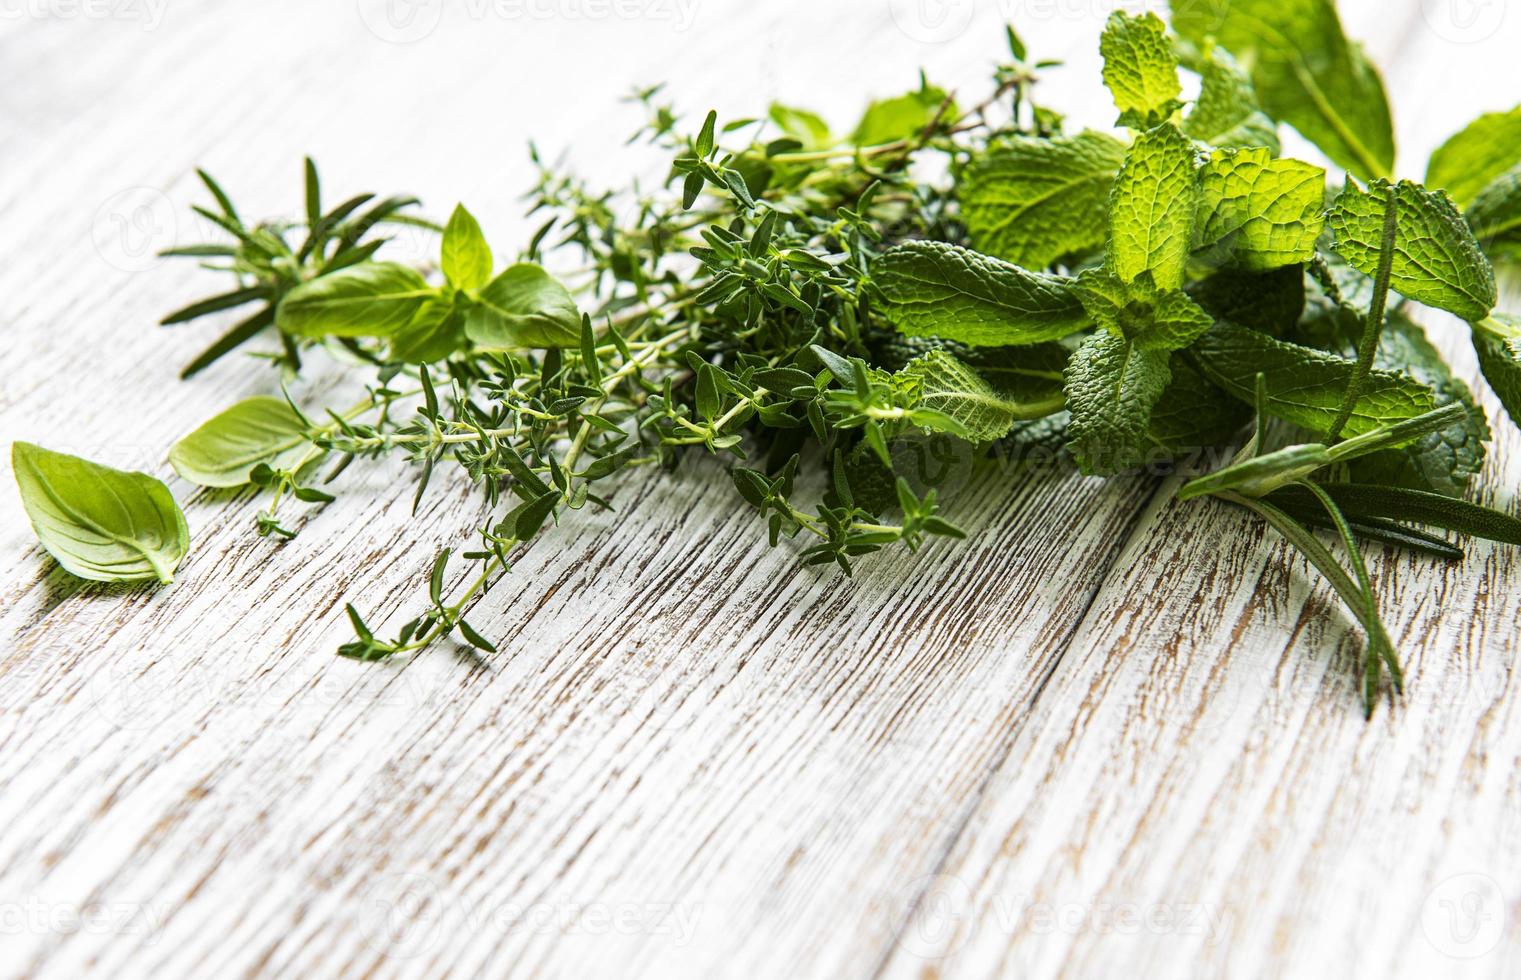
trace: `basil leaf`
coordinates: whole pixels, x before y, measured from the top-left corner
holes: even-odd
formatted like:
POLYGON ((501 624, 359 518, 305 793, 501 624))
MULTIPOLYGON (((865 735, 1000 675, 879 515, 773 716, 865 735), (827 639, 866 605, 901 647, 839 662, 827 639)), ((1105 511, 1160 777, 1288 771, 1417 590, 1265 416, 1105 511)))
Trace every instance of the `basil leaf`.
POLYGON ((1065 375, 1066 402, 1071 416, 1068 431, 1070 448, 1082 472, 1089 475, 1110 475, 1142 465, 1153 448, 1147 435, 1152 413, 1171 379, 1169 351, 1148 350, 1104 332, 1089 338, 1074 354, 1065 375))
POLYGON ((834 143, 828 124, 816 114, 810 111, 773 102, 768 110, 768 118, 777 125, 785 136, 797 140, 803 150, 819 150, 830 146, 834 143))
POLYGON ((296 465, 310 445, 305 421, 282 399, 266 396, 257 396, 239 402, 218 414, 175 443, 169 454, 169 462, 181 477, 200 486, 220 488, 242 486, 248 483, 250 471, 260 463, 281 471, 296 465))
POLYGON ((978 158, 966 171, 959 186, 962 211, 972 243, 977 249, 1025 268, 1045 268, 1061 256, 1091 250, 1103 244, 1108 225, 1107 205, 1110 188, 1124 157, 1125 145, 1105 134, 1086 132, 1073 137, 1036 138, 1018 137, 978 158))
POLYGON ((1216 151, 1200 172, 1201 205, 1197 214, 1194 246, 1204 260, 1217 264, 1233 264, 1249 270, 1266 271, 1311 260, 1315 254, 1317 241, 1325 225, 1324 208, 1325 173, 1321 168, 1293 160, 1275 160, 1266 148, 1216 151))
POLYGON ((106 582, 156 580, 168 584, 188 549, 188 531, 182 512, 163 483, 147 474, 121 471, 19 441, 12 446, 12 462, 23 505, 42 546, 71 574, 88 580, 106 582))
MULTIPOLYGON (((870 103, 853 133, 850 141, 858 146, 874 146, 918 137, 929 125, 947 98, 947 93, 938 87, 924 86, 920 90, 897 97, 870 103)), ((953 107, 947 111, 947 118, 955 118, 955 111, 953 107)))
POLYGON ((1121 113, 1117 124, 1136 129, 1149 129, 1166 121, 1180 106, 1181 85, 1178 76, 1178 62, 1164 24, 1153 12, 1134 18, 1121 11, 1114 11, 1110 16, 1101 37, 1100 50, 1104 60, 1103 79, 1121 113))
POLYGON ((297 286, 284 297, 277 310, 276 325, 281 331, 292 336, 311 338, 330 336, 388 336, 406 326, 425 300, 436 293, 416 270, 400 264, 370 262, 347 267, 297 286))
MULTIPOLYGON (((1217 385, 1249 405, 1255 403, 1257 373, 1265 375, 1267 399, 1264 408, 1270 414, 1314 432, 1326 433, 1334 422, 1353 372, 1353 363, 1312 348, 1290 343, 1229 323, 1219 323, 1191 347, 1202 373, 1217 385)), ((1366 433, 1389 423, 1418 416, 1432 410, 1436 403, 1432 391, 1407 377, 1376 370, 1370 374, 1344 431, 1350 436, 1366 433)))
MULTIPOLYGON (((1447 311, 1473 322, 1486 318, 1497 303, 1497 291, 1493 271, 1467 224, 1444 193, 1434 192, 1408 181, 1400 181, 1394 188, 1397 226, 1390 287, 1405 297, 1447 311)), ((1374 181, 1366 192, 1349 182, 1329 212, 1327 223, 1335 238, 1333 248, 1355 268, 1367 275, 1377 275, 1381 253, 1386 205, 1391 188, 1387 181, 1374 181)))
POLYGON ((979 346, 998 346, 1032 344, 1058 339, 1080 330, 1089 320, 1069 280, 1025 270, 1001 260, 949 244, 915 240, 890 249, 874 265, 874 280, 883 315, 901 332, 912 336, 933 336, 979 346))
POLYGON ((1256 92, 1268 116, 1289 123, 1337 163, 1366 181, 1392 173, 1396 147, 1387 99, 1380 77, 1361 49, 1346 39, 1333 0, 1232 0, 1228 3, 1179 3, 1172 11, 1173 28, 1183 37, 1201 47, 1212 37, 1249 65, 1256 92))
POLYGON ((1180 289, 1157 289, 1150 271, 1142 272, 1133 282, 1125 283, 1107 269, 1084 270, 1076 282, 1083 304, 1095 321, 1115 336, 1133 341, 1139 347, 1150 350, 1174 350, 1186 347, 1212 326, 1213 318, 1180 289))
POLYGON ((1434 152, 1429 161, 1425 181, 1428 187, 1445 190, 1459 207, 1466 208, 1494 181, 1521 163, 1521 105, 1507 112, 1482 114, 1434 152))
POLYGON ((1122 280, 1131 281, 1145 271, 1151 271, 1156 285, 1164 290, 1181 288, 1192 237, 1198 198, 1195 146, 1176 127, 1166 124, 1140 136, 1131 147, 1114 184, 1110 202, 1111 238, 1108 265, 1122 280))
POLYGON ((444 231, 441 248, 441 268, 448 282, 459 290, 474 290, 486 285, 490 280, 494 269, 492 252, 476 219, 460 204, 455 209, 444 231))
POLYGON ((410 323, 391 337, 391 355, 393 359, 412 364, 424 364, 444 360, 467 345, 464 328, 464 315, 453 304, 440 301, 427 301, 417 312, 410 323))
POLYGON ((521 263, 509 267, 479 292, 476 303, 469 308, 465 321, 465 332, 472 342, 486 350, 511 350, 531 348, 573 348, 579 346, 581 335, 581 315, 570 292, 556 279, 536 264, 521 263))
POLYGON ((1182 124, 1183 131, 1192 138, 1217 147, 1266 147, 1276 156, 1280 146, 1275 123, 1262 111, 1251 79, 1226 50, 1212 43, 1206 45, 1202 54, 1189 65, 1201 76, 1200 96, 1182 124))

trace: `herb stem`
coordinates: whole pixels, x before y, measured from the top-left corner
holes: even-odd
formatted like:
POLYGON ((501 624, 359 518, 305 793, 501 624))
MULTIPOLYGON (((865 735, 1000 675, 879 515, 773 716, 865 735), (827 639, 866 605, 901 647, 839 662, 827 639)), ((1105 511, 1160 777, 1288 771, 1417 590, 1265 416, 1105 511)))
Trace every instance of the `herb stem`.
POLYGON ((1391 184, 1387 192, 1380 258, 1371 304, 1358 350, 1358 358, 1344 396, 1342 405, 1328 433, 1328 442, 1333 443, 1339 440, 1342 432, 1353 413, 1371 372, 1384 326, 1397 234, 1397 188, 1391 184))

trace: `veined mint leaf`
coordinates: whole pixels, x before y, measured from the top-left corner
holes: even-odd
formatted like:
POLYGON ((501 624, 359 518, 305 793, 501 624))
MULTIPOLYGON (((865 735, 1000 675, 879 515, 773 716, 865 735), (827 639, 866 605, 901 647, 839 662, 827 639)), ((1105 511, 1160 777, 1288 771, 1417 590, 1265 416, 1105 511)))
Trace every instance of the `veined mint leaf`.
POLYGON ((1484 376, 1515 423, 1521 426, 1521 318, 1498 314, 1472 325, 1472 339, 1484 376))
POLYGON ((1144 464, 1153 447, 1148 435, 1152 413, 1171 379, 1169 365, 1171 354, 1164 350, 1145 350, 1130 342, 1103 331, 1089 338, 1074 354, 1066 373, 1066 399, 1071 418, 1068 431, 1070 448, 1082 472, 1089 475, 1110 475, 1144 464))
POLYGON ((1466 208, 1495 180, 1521 163, 1521 105, 1507 112, 1482 114, 1434 152, 1429 161, 1425 182, 1428 187, 1445 190, 1459 207, 1466 208))
POLYGON ((943 242, 913 241, 890 249, 877 260, 873 275, 882 313, 900 332, 914 336, 933 336, 979 346, 1024 345, 1059 339, 1084 327, 1089 320, 1069 280, 1028 271, 998 259, 943 242))
POLYGON ((1016 421, 1046 416, 1061 409, 1062 401, 1059 391, 1054 400, 1048 398, 1035 402, 1021 400, 1017 392, 997 390, 979 373, 946 351, 937 350, 911 362, 902 373, 917 382, 919 395, 914 405, 953 419, 970 441, 985 442, 1001 438, 1008 433, 1016 421))
POLYGON ((1269 272, 1258 273, 1237 269, 1223 269, 1186 287, 1188 294, 1217 320, 1224 320, 1278 337, 1282 336, 1298 323, 1306 307, 1305 276, 1301 266, 1289 266, 1269 272))
POLYGON ((1497 178, 1482 190, 1469 207, 1466 216, 1471 229, 1490 254, 1512 258, 1521 255, 1521 165, 1517 165, 1497 178))
POLYGON ((407 325, 425 300, 437 294, 416 270, 398 263, 363 263, 318 277, 291 290, 280 303, 275 323, 282 332, 295 336, 313 338, 328 336, 388 336, 407 325))
MULTIPOLYGON (((1318 350, 1279 340, 1234 324, 1220 323, 1192 346, 1202 372, 1213 382, 1249 405, 1256 400, 1256 378, 1259 372, 1266 376, 1266 412, 1317 433, 1327 433, 1335 421, 1354 369, 1354 363, 1318 350)), ((1360 435, 1391 422, 1409 419, 1434 409, 1436 400, 1430 389, 1406 377, 1382 371, 1372 371, 1344 429, 1348 436, 1360 435)))
POLYGON ((1134 129, 1149 129, 1165 121, 1178 109, 1181 86, 1178 77, 1178 62, 1162 21, 1152 12, 1136 18, 1116 10, 1110 16, 1101 38, 1101 53, 1104 59, 1103 77, 1121 113, 1119 123, 1134 129))
POLYGON ((268 396, 256 396, 237 403, 213 417, 174 445, 169 454, 169 463, 182 478, 204 487, 233 487, 247 485, 251 469, 262 463, 276 469, 288 469, 296 465, 310 445, 306 435, 307 424, 285 400, 268 396))
MULTIPOLYGON (((1468 226, 1445 193, 1431 191, 1407 180, 1394 185, 1397 221, 1391 288, 1408 298, 1450 312, 1472 322, 1486 318, 1498 300, 1493 271, 1468 226)), ((1390 184, 1375 180, 1366 191, 1349 182, 1326 219, 1335 239, 1333 248, 1355 268, 1368 275, 1377 275, 1390 184)))
POLYGON ((493 270, 492 252, 476 219, 460 204, 455 209, 445 229, 441 247, 441 268, 446 278, 455 288, 465 290, 479 289, 490 281, 493 270))
POLYGON ((1142 273, 1132 282, 1124 282, 1107 269, 1085 270, 1077 279, 1077 287, 1085 307, 1091 316, 1114 336, 1132 341, 1140 348, 1150 350, 1176 350, 1186 347, 1211 327, 1214 321, 1212 317, 1180 289, 1158 289, 1149 270, 1142 273))
POLYGON ((1131 147, 1115 182, 1110 201, 1111 236, 1108 266, 1127 283, 1149 269, 1158 288, 1173 289, 1181 287, 1193 231, 1198 195, 1195 146, 1175 126, 1163 125, 1139 137, 1131 147))
POLYGON ((122 471, 19 441, 12 446, 13 469, 24 507, 41 545, 71 574, 93 581, 110 582, 154 580, 168 584, 188 549, 188 532, 183 514, 164 483, 146 474, 122 471))
POLYGON ((1147 437, 1172 459, 1227 443, 1237 434, 1251 417, 1253 410, 1212 383, 1192 365, 1188 356, 1181 352, 1173 354, 1170 365, 1171 380, 1152 412, 1147 437))
POLYGON ((1228 262, 1256 272, 1309 261, 1315 255, 1316 243, 1325 224, 1324 209, 1325 172, 1321 168, 1293 160, 1274 160, 1266 148, 1215 151, 1200 173, 1201 204, 1196 223, 1195 248, 1202 251, 1206 261, 1228 262))
POLYGON ((1125 145, 1110 136, 1090 131, 1075 136, 1046 139, 1019 137, 979 158, 966 170, 959 187, 963 213, 973 244, 980 250, 1026 268, 1043 269, 1063 255, 1090 250, 1103 244, 1108 224, 1107 204, 1111 186, 1125 155, 1125 145))
POLYGON ((577 347, 581 338, 581 315, 570 292, 556 279, 539 266, 531 263, 521 263, 509 267, 479 292, 476 303, 467 310, 464 330, 470 340, 483 349, 492 350, 577 347))
POLYGON ((1191 66, 1201 77, 1200 97, 1182 123, 1183 132, 1193 138, 1216 147, 1266 147, 1276 156, 1280 149, 1276 125, 1262 110, 1250 78, 1225 49, 1211 43, 1191 66))
POLYGON ((1360 48, 1346 39, 1333 0, 1231 0, 1227 2, 1195 2, 1174 4, 1172 26, 1181 36, 1202 47, 1212 36, 1249 66, 1258 97, 1268 116, 1288 123, 1322 149, 1335 162, 1365 180, 1387 176, 1393 169, 1395 150, 1392 124, 1382 81, 1360 48))

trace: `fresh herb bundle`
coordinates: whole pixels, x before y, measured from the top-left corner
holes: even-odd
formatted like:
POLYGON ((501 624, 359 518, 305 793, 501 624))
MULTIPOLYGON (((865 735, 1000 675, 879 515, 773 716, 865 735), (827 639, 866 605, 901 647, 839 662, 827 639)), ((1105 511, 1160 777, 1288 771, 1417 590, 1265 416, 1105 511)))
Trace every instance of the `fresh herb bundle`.
MULTIPOLYGON (((418 501, 438 467, 462 469, 492 508, 462 558, 476 570, 462 591, 446 595, 450 550, 434 560, 424 612, 384 639, 350 606, 355 636, 339 653, 368 661, 416 651, 454 635, 487 652, 495 649, 465 618, 528 541, 583 507, 606 507, 602 486, 633 466, 673 467, 687 451, 732 456, 732 480, 770 539, 803 539, 803 561, 843 568, 882 548, 964 536, 938 513, 946 466, 924 466, 925 453, 987 460, 1058 435, 1082 473, 1103 477, 1159 466, 1185 471, 1239 444, 1232 460, 1184 484, 1180 498, 1211 497, 1245 507, 1272 525, 1324 575, 1368 634, 1361 685, 1371 714, 1386 670, 1397 692, 1403 678, 1359 549, 1368 540, 1454 561, 1463 554, 1440 530, 1521 544, 1521 520, 1461 500, 1491 435, 1483 411, 1408 314, 1409 303, 1445 310, 1469 323, 1484 374, 1513 418, 1521 408, 1521 323, 1499 315, 1491 261, 1521 252, 1521 111, 1481 117, 1433 155, 1426 186, 1393 179, 1394 133, 1379 74, 1343 33, 1331 0, 1241 0, 1223 7, 1180 6, 1170 34, 1157 16, 1112 15, 1099 41, 1120 131, 1064 133, 1063 116, 1033 99, 1038 75, 1055 63, 1032 61, 1014 31, 987 98, 970 107, 922 78, 916 91, 872 104, 847 138, 809 111, 775 104, 761 117, 685 130, 658 88, 636 93, 648 120, 636 134, 672 158, 665 187, 603 192, 542 163, 531 201, 544 223, 511 263, 501 263, 463 205, 441 229, 411 215, 415 199, 356 197, 326 210, 316 168, 306 162, 304 218, 248 225, 216 182, 202 172, 216 208, 200 210, 230 241, 174 251, 234 277, 236 287, 166 317, 171 325, 250 305, 256 308, 186 367, 187 377, 254 338, 275 336, 288 396, 240 401, 185 437, 169 452, 174 471, 198 486, 266 489, 259 534, 292 537, 291 501, 326 504, 333 480, 356 459, 399 455, 416 463, 418 501), (354 405, 316 408, 291 392, 307 352, 328 349, 369 379, 354 405), (402 222, 441 232, 437 266, 383 261, 384 229, 402 222), (1288 124, 1347 173, 1339 188, 1319 165, 1281 157, 1277 129, 1288 124), (1181 71, 1198 75, 1199 97, 1185 104, 1181 71), (803 472, 817 473, 821 494, 798 490, 803 472), (1340 560, 1316 532, 1329 530, 1346 554, 1340 560)), ((163 484, 18 443, 13 454, 25 504, 44 546, 71 572, 95 580, 168 579, 187 548, 183 520, 163 484)))

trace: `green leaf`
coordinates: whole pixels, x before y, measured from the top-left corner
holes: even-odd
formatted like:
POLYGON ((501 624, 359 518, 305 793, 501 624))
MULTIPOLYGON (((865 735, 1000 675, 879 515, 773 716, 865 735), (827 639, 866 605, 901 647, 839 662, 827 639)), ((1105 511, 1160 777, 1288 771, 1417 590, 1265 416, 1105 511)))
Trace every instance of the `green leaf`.
POLYGON ((1325 444, 1313 443, 1292 446, 1246 459, 1189 482, 1178 491, 1178 499, 1186 500, 1209 494, 1234 491, 1253 497, 1263 496, 1291 483, 1301 480, 1333 462, 1325 444))
POLYGON ((441 268, 447 280, 457 289, 472 290, 485 286, 491 279, 494 269, 492 252, 477 221, 463 205, 458 204, 445 228, 441 249, 441 268))
MULTIPOLYGON (((1315 349, 1282 341, 1231 323, 1219 323, 1191 348, 1203 373, 1214 383, 1249 405, 1256 398, 1256 377, 1260 371, 1265 377, 1267 399, 1265 407, 1270 414, 1317 433, 1327 433, 1335 420, 1354 369, 1353 363, 1315 349)), ((1419 416, 1435 407, 1432 390, 1408 378, 1378 370, 1372 371, 1345 427, 1346 435, 1357 435, 1372 431, 1387 423, 1419 416)))
POLYGON ((1223 269, 1186 287, 1190 296, 1217 320, 1225 320, 1275 336, 1282 336, 1298 323, 1306 308, 1305 276, 1302 266, 1290 266, 1264 273, 1258 273, 1237 269, 1223 269))
POLYGON ((248 484, 250 471, 261 463, 278 470, 287 470, 295 466, 310 447, 306 423, 284 399, 267 396, 256 396, 237 403, 218 414, 175 443, 169 454, 169 463, 182 478, 204 487, 236 487, 248 484))
POLYGON ((1051 342, 1035 345, 1000 347, 969 347, 954 353, 957 359, 975 371, 1003 400, 1022 406, 1017 413, 1020 420, 1040 418, 1062 410, 1065 404, 1064 374, 1072 352, 1064 343, 1051 342))
POLYGON ((1459 207, 1466 208, 1494 181, 1521 163, 1521 105, 1507 112, 1482 114, 1434 152, 1429 161, 1425 182, 1428 187, 1445 190, 1459 207))
POLYGON ((1175 4, 1172 16, 1173 27, 1183 38, 1203 47, 1212 36, 1249 66, 1256 92, 1267 115, 1290 124, 1340 165, 1365 180, 1388 176, 1393 170, 1395 154, 1393 129, 1383 85, 1377 72, 1359 47, 1346 40, 1333 0, 1233 0, 1227 3, 1201 2, 1175 4))
POLYGON ((1194 246, 1204 260, 1216 264, 1233 264, 1252 271, 1265 271, 1309 261, 1315 255, 1316 243, 1325 225, 1324 208, 1325 173, 1321 168, 1293 160, 1275 160, 1266 148, 1215 151, 1200 173, 1201 204, 1197 216, 1194 246))
POLYGON ((1147 437, 1169 458, 1178 458, 1202 450, 1223 445, 1235 437, 1252 415, 1251 409, 1212 383, 1199 372, 1183 352, 1173 354, 1170 364, 1171 380, 1151 413, 1147 437))
POLYGON ((289 292, 277 308, 276 325, 283 332, 296 337, 317 338, 328 336, 387 336, 405 327, 425 300, 437 294, 416 270, 400 264, 371 262, 348 267, 304 283, 289 292))
POLYGON ((804 150, 817 150, 827 148, 834 142, 828 125, 821 117, 810 111, 773 102, 768 111, 768 116, 772 122, 776 124, 784 135, 797 140, 804 150))
POLYGON ((1275 123, 1262 111, 1250 77, 1226 50, 1214 44, 1208 44, 1197 60, 1189 65, 1201 75, 1201 94, 1182 124, 1183 131, 1192 138, 1217 147, 1266 147, 1276 156, 1280 147, 1275 123))
POLYGON ((1089 319, 1069 280, 1025 270, 1001 260, 949 244, 915 240, 891 249, 881 256, 874 267, 874 281, 881 300, 880 311, 900 332, 913 336, 933 336, 979 346, 998 346, 1032 344, 1064 337, 1084 327, 1089 319))
MULTIPOLYGON (((1508 544, 1521 544, 1521 521, 1505 513, 1435 493, 1377 485, 1328 483, 1321 485, 1350 519, 1376 518, 1430 526, 1508 544)), ((1298 487, 1287 487, 1272 495, 1273 502, 1301 508, 1307 501, 1308 491, 1298 487)))
POLYGON ((120 471, 21 441, 12 446, 12 462, 23 505, 41 544, 67 572, 87 580, 107 582, 154 580, 168 584, 188 549, 188 531, 182 512, 163 483, 147 474, 120 471))
POLYGON ((1031 403, 1019 400, 1016 392, 999 391, 975 370, 946 351, 936 350, 915 360, 904 369, 903 375, 917 382, 918 396, 915 406, 951 418, 959 431, 952 432, 974 442, 987 442, 1006 436, 1016 421, 1044 416, 1061 408, 1061 399, 1031 403))
POLYGON ((1149 129, 1167 120, 1180 106, 1178 99, 1182 90, 1178 75, 1178 63, 1162 20, 1153 13, 1133 17, 1116 10, 1110 16, 1101 38, 1100 49, 1104 60, 1103 79, 1110 90, 1121 113, 1119 124, 1135 129, 1149 129))
POLYGON ((1521 252, 1521 164, 1497 178, 1480 193, 1467 210, 1467 220, 1476 237, 1481 240, 1490 254, 1514 260, 1521 252))
POLYGON ((1089 475, 1110 475, 1145 464, 1153 447, 1148 437, 1151 415, 1170 381, 1170 353, 1164 350, 1145 350, 1130 342, 1101 332, 1086 340, 1073 356, 1066 373, 1066 398, 1071 417, 1069 428, 1069 446, 1082 472, 1089 475))
MULTIPOLYGON (((919 90, 897 97, 871 103, 853 132, 851 142, 858 146, 872 146, 916 138, 929 126, 947 97, 947 92, 935 86, 924 86, 919 90)), ((947 113, 947 118, 954 118, 956 111, 952 107, 947 113)))
POLYGON ((964 218, 974 247, 1025 268, 1045 268, 1061 256, 1091 250, 1104 243, 1108 222, 1107 204, 1111 185, 1124 158, 1125 146, 1111 136, 1089 131, 1073 137, 1036 138, 1018 137, 978 158, 966 171, 958 187, 964 218))
MULTIPOLYGON (((1498 300, 1493 271, 1468 226, 1445 194, 1434 192, 1408 181, 1401 181, 1394 186, 1397 225, 1390 287, 1407 298, 1448 311, 1472 322, 1486 318, 1498 300)), ((1386 203, 1391 186, 1385 181, 1374 181, 1366 192, 1349 182, 1329 213, 1327 223, 1335 238, 1334 249, 1352 266, 1367 275, 1377 275, 1382 245, 1386 203)))
POLYGON ((1514 423, 1521 424, 1521 320, 1501 313, 1472 325, 1472 339, 1482 372, 1514 423))
POLYGON ((1132 341, 1140 348, 1150 350, 1177 350, 1188 346, 1214 324, 1213 318, 1180 289, 1161 290, 1157 288, 1149 271, 1142 272, 1133 282, 1124 282, 1107 269, 1090 269, 1083 272, 1076 281, 1084 306, 1095 321, 1115 336, 1132 341))
POLYGON ((581 334, 581 315, 570 292, 556 279, 536 264, 522 263, 509 267, 478 293, 477 303, 468 309, 464 330, 471 341, 486 350, 510 350, 534 348, 571 348, 579 346, 581 334))
POLYGON ((395 360, 412 364, 425 364, 443 360, 465 347, 467 342, 464 329, 464 315, 450 303, 428 301, 423 304, 409 324, 391 337, 391 357, 395 360))
POLYGON ((1164 125, 1139 137, 1130 149, 1113 187, 1110 203, 1111 236, 1108 266, 1123 280, 1130 282, 1145 271, 1151 271, 1156 285, 1163 289, 1181 288, 1192 237, 1198 197, 1195 145, 1171 125, 1164 125))

